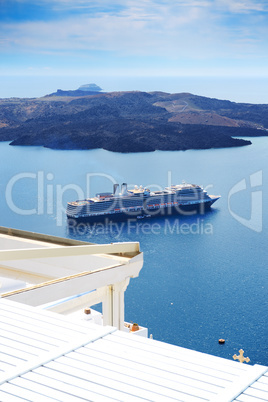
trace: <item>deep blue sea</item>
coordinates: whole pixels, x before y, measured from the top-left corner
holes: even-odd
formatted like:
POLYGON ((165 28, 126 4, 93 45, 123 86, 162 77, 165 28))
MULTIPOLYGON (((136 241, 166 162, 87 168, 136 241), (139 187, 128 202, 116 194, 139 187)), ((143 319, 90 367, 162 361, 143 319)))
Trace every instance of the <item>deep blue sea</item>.
POLYGON ((152 153, 122 154, 101 150, 81 151, 63 151, 46 149, 41 147, 12 147, 6 142, 0 144, 1 171, 0 190, 0 225, 48 234, 99 243, 119 241, 139 241, 141 249, 144 253, 144 265, 138 278, 131 280, 125 295, 125 318, 148 328, 155 339, 230 359, 241 347, 253 363, 268 365, 267 343, 268 329, 267 323, 268 245, 268 137, 252 138, 252 146, 224 149, 196 150, 169 152, 157 151, 152 153), (149 219, 115 225, 107 228, 99 225, 89 229, 84 225, 68 228, 64 211, 68 201, 86 197, 100 191, 111 191, 114 182, 149 186, 153 189, 163 188, 168 185, 179 183, 183 181, 202 185, 209 193, 222 196, 205 215, 183 216, 149 219), (220 337, 226 340, 224 345, 217 344, 220 337))

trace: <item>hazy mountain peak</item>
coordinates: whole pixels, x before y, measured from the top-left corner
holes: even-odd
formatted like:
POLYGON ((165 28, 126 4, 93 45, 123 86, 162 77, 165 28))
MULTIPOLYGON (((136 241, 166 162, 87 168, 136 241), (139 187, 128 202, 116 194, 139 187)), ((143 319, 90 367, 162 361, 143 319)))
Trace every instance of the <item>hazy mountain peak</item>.
POLYGON ((78 90, 90 92, 97 92, 102 91, 102 87, 101 89, 99 86, 94 83, 89 83, 91 84, 87 84, 81 85, 78 89, 78 90))

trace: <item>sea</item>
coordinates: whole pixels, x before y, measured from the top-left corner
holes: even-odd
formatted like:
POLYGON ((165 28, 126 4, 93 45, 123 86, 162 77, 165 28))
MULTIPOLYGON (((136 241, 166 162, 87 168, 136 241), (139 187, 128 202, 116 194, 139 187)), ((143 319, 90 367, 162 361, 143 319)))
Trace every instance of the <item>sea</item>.
POLYGON ((144 256, 144 264, 138 278, 132 279, 125 293, 125 320, 147 327, 154 339, 229 359, 242 348, 252 364, 268 365, 267 335, 268 263, 268 137, 251 138, 252 145, 234 148, 126 154, 114 153, 103 150, 53 150, 40 147, 30 147, 10 146, 8 142, 0 143, 1 172, 0 189, 0 226, 9 227, 96 243, 138 241, 144 256), (114 183, 124 183, 142 185, 154 190, 161 189, 172 184, 178 184, 182 181, 202 185, 207 193, 222 196, 205 214, 199 214, 153 218, 124 222, 106 226, 102 224, 89 226, 83 223, 68 225, 65 213, 67 202, 91 196, 98 192, 110 192, 114 183), (226 339, 224 344, 217 343, 220 338, 226 339))

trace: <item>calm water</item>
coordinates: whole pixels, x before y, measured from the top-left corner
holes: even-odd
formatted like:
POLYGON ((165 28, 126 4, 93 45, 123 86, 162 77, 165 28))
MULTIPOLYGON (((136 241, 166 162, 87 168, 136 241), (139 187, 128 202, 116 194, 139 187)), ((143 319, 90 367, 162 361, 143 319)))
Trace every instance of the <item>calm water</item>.
POLYGON ((192 349, 229 358, 242 347, 253 363, 268 364, 267 349, 267 313, 268 213, 267 209, 268 199, 268 138, 255 138, 251 146, 238 148, 179 152, 158 152, 139 154, 118 154, 101 150, 85 151, 57 151, 35 147, 12 147, 5 143, 0 143, 1 170, 0 193, 1 218, 0 225, 99 243, 115 241, 139 241, 144 255, 144 265, 138 278, 131 280, 125 296, 125 319, 148 327, 154 338, 192 349), (100 191, 112 191, 112 182, 147 185, 157 189, 183 180, 203 185, 212 194, 221 194, 221 198, 207 214, 203 215, 151 219, 121 224, 107 228, 99 225, 89 229, 81 225, 70 230, 67 226, 64 210, 67 202, 100 191), (218 338, 226 339, 225 345, 218 345, 218 338))

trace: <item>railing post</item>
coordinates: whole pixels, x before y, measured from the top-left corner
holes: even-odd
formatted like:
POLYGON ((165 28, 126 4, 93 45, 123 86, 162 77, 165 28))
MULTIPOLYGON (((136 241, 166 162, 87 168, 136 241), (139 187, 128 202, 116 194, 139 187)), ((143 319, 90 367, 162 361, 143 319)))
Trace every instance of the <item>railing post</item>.
POLYGON ((113 285, 113 326, 117 327, 119 330, 123 330, 124 326, 124 293, 126 290, 130 280, 130 278, 126 278, 124 281, 117 283, 113 285))
POLYGON ((113 286, 111 285, 107 286, 106 287, 106 294, 102 302, 103 323, 103 325, 108 325, 113 326, 113 319, 112 314, 113 306, 113 286))

